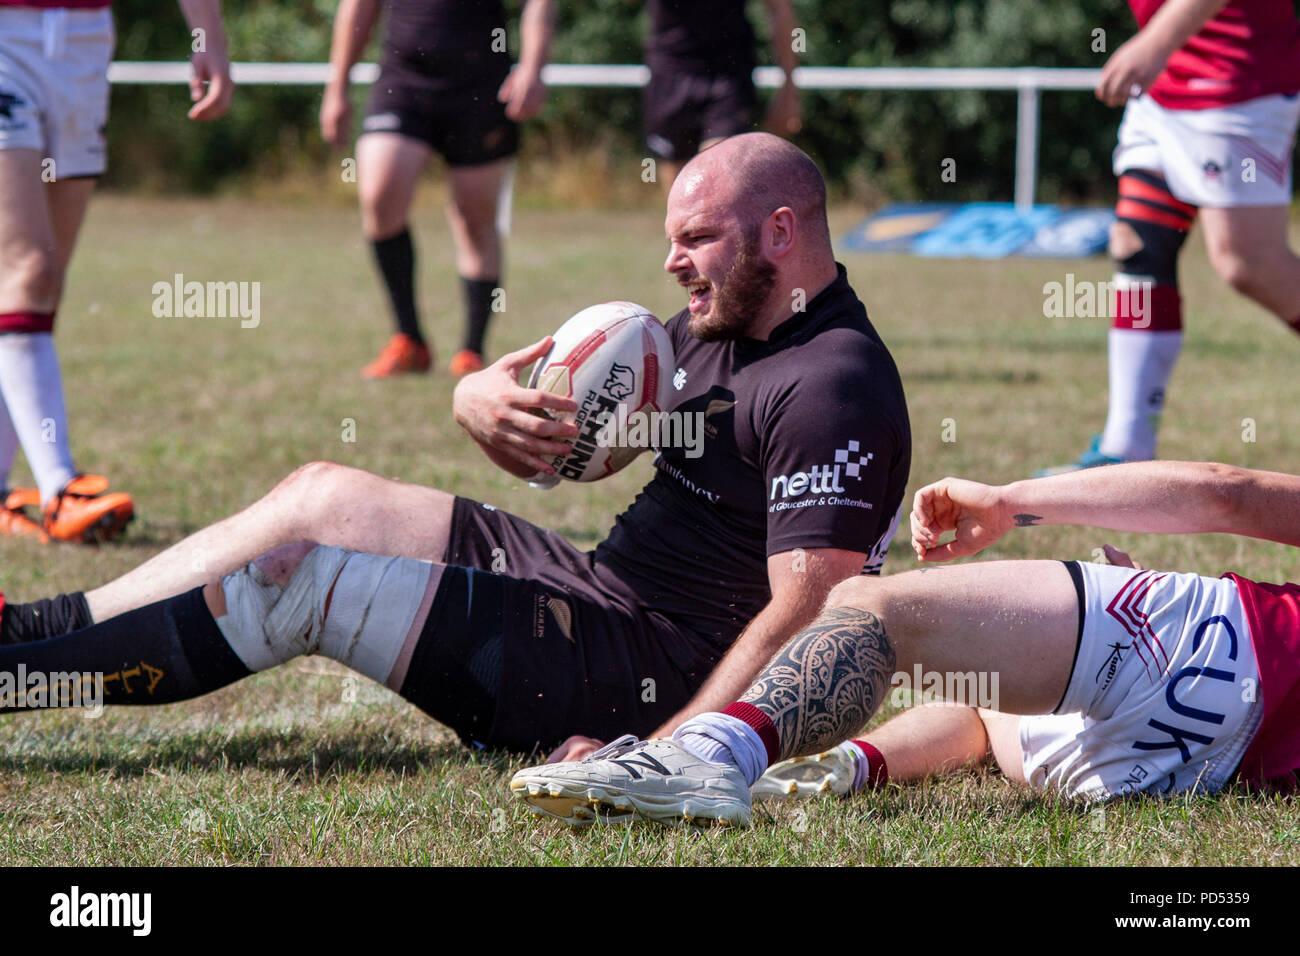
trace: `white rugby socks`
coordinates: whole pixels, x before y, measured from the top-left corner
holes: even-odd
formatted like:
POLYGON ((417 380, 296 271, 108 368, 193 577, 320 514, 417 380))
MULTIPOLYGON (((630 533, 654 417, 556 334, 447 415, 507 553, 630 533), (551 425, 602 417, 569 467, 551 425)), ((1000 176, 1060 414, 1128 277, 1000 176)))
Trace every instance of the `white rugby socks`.
POLYGON ((738 718, 724 713, 705 713, 684 722, 673 735, 673 740, 686 750, 703 760, 713 763, 731 764, 739 768, 750 786, 764 773, 768 765, 767 750, 761 738, 755 730, 738 718))
POLYGON ((0 392, 8 409, 11 422, 39 487, 42 503, 53 499, 76 474, 68 442, 66 413, 59 362, 50 333, 13 333, 0 336, 0 392))
POLYGON ((1100 453, 1124 460, 1147 460, 1155 457, 1157 428, 1167 386, 1180 351, 1183 337, 1183 331, 1157 331, 1111 328, 1108 340, 1109 364, 1109 405, 1107 421, 1099 447, 1100 453))

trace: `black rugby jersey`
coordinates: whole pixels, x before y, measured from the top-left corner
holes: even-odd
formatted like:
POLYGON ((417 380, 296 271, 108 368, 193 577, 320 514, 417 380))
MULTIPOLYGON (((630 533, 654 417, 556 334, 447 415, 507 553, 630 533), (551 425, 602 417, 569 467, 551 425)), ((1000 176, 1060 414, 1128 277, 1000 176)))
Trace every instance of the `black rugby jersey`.
POLYGON ((755 36, 745 13, 745 0, 649 0, 650 32, 646 47, 646 60, 652 69, 684 72, 699 75, 749 73, 755 66, 755 36))
POLYGON ((503 81, 512 64, 506 41, 506 15, 500 0, 384 0, 387 23, 383 49, 383 64, 386 70, 400 72, 408 82, 416 82, 432 90, 481 86, 503 81))
MULTIPOLYGON (((769 340, 700 341, 689 335, 685 309, 666 324, 675 348, 676 367, 670 372, 677 401, 668 411, 687 414, 703 431, 702 448, 678 440, 655 455, 656 474, 593 553, 599 576, 617 578, 647 608, 657 610, 724 650, 769 600, 767 556, 802 549, 831 548, 866 552, 865 571, 878 572, 898 520, 910 466, 910 429, 902 385, 895 364, 839 265, 837 279, 773 332, 769 340)), ((690 440, 692 427, 680 418, 680 435, 690 440)))

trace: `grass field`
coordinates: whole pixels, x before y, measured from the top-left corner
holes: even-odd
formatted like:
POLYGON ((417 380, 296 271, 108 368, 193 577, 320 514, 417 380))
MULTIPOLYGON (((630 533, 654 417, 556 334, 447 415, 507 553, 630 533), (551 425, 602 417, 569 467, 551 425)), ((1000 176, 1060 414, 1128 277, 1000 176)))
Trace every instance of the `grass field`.
MULTIPOLYGON (((313 658, 252 678, 196 702, 153 709, 119 708, 91 721, 76 711, 18 715, 0 722, 0 864, 985 864, 1216 864, 1300 862, 1300 822, 1294 801, 1241 795, 1118 804, 1099 812, 1028 795, 987 772, 853 799, 758 811, 751 832, 677 833, 644 826, 572 834, 513 805, 504 784, 519 762, 467 753, 446 730, 377 685, 345 683, 348 671, 313 658)), ((606 482, 537 493, 489 467, 448 418, 453 381, 447 374, 370 384, 356 375, 387 335, 385 313, 352 207, 244 201, 166 201, 102 195, 92 206, 60 318, 59 338, 78 464, 135 493, 139 518, 122 542, 96 550, 0 540, 1 586, 13 601, 103 583, 185 535, 252 501, 301 462, 327 459, 481 498, 593 545, 650 474, 647 458, 606 482), (154 318, 151 287, 177 273, 188 279, 261 282, 261 325, 245 330, 236 319, 154 318), (344 441, 347 419, 355 422, 355 441, 344 441)), ((850 277, 902 369, 914 428, 913 488, 948 473, 1001 482, 1075 455, 1105 418, 1105 319, 1044 319, 1044 282, 1109 278, 1105 260, 977 262, 846 256, 850 277), (949 418, 957 440, 941 440, 949 418)), ((1217 281, 1195 237, 1182 263, 1189 335, 1170 393, 1161 454, 1294 471, 1300 458, 1294 411, 1300 342, 1217 281), (1255 422, 1255 442, 1243 442, 1243 419, 1255 422)), ((667 317, 683 300, 663 271, 662 216, 644 212, 523 211, 510 246, 507 309, 492 333, 493 354, 539 339, 580 307, 609 298, 635 299, 667 317)), ((1212 536, 1174 540, 1045 527, 1011 535, 987 556, 1089 558, 1108 540, 1150 566, 1280 580, 1296 577, 1295 554, 1280 546, 1212 536)), ((431 191, 416 212, 423 306, 446 359, 454 348, 459 306, 446 230, 431 191)), ((909 550, 897 547, 886 570, 911 567, 909 550)), ((855 210, 834 216, 837 235, 854 223, 855 210)))

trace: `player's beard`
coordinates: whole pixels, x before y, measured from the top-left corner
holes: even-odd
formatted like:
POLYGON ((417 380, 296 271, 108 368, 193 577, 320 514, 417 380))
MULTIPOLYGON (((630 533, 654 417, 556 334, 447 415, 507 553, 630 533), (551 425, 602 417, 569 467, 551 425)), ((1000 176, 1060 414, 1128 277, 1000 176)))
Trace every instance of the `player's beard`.
POLYGON ((734 339, 744 337, 762 320, 776 282, 776 266, 762 258, 760 251, 760 225, 748 234, 721 283, 713 287, 711 307, 707 315, 689 323, 689 331, 697 339, 708 342, 734 339))

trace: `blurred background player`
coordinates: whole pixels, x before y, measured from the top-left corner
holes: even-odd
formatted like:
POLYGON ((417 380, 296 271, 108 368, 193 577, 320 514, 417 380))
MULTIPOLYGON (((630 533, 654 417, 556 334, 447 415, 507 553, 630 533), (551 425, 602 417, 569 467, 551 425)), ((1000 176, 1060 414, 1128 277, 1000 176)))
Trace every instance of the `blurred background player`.
MULTIPOLYGON (((98 540, 118 534, 134 514, 130 495, 107 492, 108 480, 96 475, 78 475, 70 450, 60 368, 51 333, 75 242, 95 181, 105 168, 105 129, 109 94, 107 70, 113 52, 114 32, 109 0, 30 1, 24 6, 0 0, 0 491, 0 534, 71 540, 98 540), (10 470, 20 443, 39 487, 7 491, 10 470), (41 506, 41 523, 29 518, 24 508, 41 506)), ((227 111, 232 89, 218 0, 180 0, 189 27, 202 31, 202 51, 192 55, 191 120, 211 120, 227 111)))
POLYGON ((1118 222, 1112 227, 1110 251, 1117 264, 1113 326, 1109 334, 1109 409, 1105 429, 1076 463, 1041 471, 1041 475, 1156 456, 1156 428, 1182 340, 1181 302, 1177 281, 1177 257, 1199 209, 1210 261, 1223 280, 1300 331, 1300 262, 1288 246, 1287 223, 1291 191, 1292 152, 1300 106, 1300 24, 1290 0, 1129 0, 1141 28, 1105 65, 1096 96, 1110 106, 1126 105, 1112 167, 1119 178, 1118 222))
MULTIPOLYGON (((552 0, 528 0, 522 12, 520 65, 512 71, 506 40, 505 14, 500 0, 386 0, 387 21, 380 75, 374 86, 357 149, 362 224, 388 294, 397 331, 377 357, 361 371, 366 379, 429 370, 434 357, 420 327, 415 297, 415 256, 407 219, 418 179, 435 150, 447 161, 450 197, 446 211, 455 244, 465 310, 465 331, 461 349, 450 361, 452 374, 461 375, 483 368, 484 339, 501 276, 502 234, 498 213, 507 213, 511 159, 518 150, 518 123, 539 113, 546 92, 539 76, 551 49, 554 18, 552 0)), ((349 137, 349 71, 364 51, 379 12, 380 0, 342 0, 336 18, 330 57, 331 75, 325 90, 320 119, 323 138, 334 146, 344 145, 349 137)))
MULTIPOLYGON (((652 76, 642 95, 646 144, 659 163, 659 179, 668 190, 685 162, 699 151, 727 137, 752 130, 757 118, 757 96, 751 75, 756 64, 754 33, 745 13, 746 0, 649 0, 650 30, 646 45, 646 61, 652 76)), ((786 137, 798 133, 802 126, 799 94, 790 77, 797 64, 792 35, 796 21, 790 0, 764 0, 770 20, 772 58, 785 73, 785 82, 768 105, 767 124, 769 131, 786 137)))

